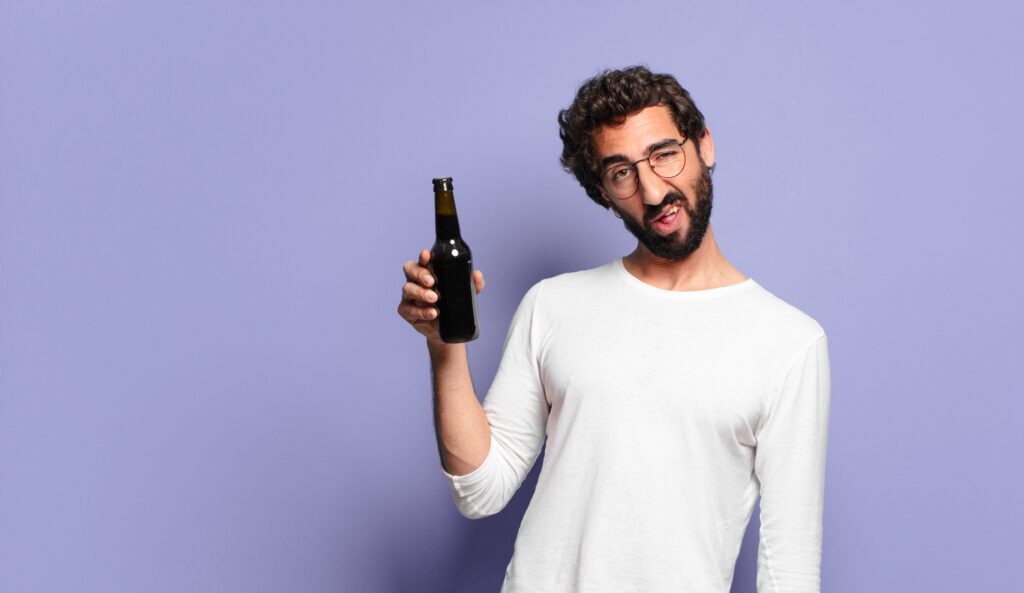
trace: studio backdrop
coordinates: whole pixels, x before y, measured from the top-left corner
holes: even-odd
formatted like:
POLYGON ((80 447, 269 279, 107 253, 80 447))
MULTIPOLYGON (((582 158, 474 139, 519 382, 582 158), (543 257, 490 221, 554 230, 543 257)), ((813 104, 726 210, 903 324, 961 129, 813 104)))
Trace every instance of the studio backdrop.
MULTIPOLYGON (((560 164, 556 117, 582 81, 605 69, 640 64, 675 75, 703 111, 716 143, 713 226, 722 251, 739 270, 820 322, 828 334, 833 376, 821 576, 824 591, 836 593, 1011 591, 1024 521, 1018 504, 1022 360, 1020 181, 1022 10, 1015 2, 619 2, 37 1, 0 1, 0 592, 110 592, 497 593, 541 462, 504 512, 473 522, 458 515, 441 471, 433 432, 428 360, 424 340, 397 316, 405 262, 434 241, 432 177, 453 176, 462 232, 488 282, 479 300, 481 335, 469 348, 472 376, 481 398, 494 376, 511 315, 528 288, 542 278, 598 266, 630 252, 636 243, 611 213, 595 205, 560 164)), ((755 511, 738 560, 733 592, 754 592, 758 520, 755 511)))

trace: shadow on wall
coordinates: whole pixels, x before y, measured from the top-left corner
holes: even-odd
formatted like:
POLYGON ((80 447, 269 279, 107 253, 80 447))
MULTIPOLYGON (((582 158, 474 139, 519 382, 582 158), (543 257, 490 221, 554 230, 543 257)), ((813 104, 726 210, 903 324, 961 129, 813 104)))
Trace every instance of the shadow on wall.
POLYGON ((424 566, 414 559, 397 557, 394 565, 390 566, 384 580, 386 593, 496 593, 500 591, 507 566, 512 556, 515 540, 522 518, 533 495, 542 464, 543 451, 520 488, 505 508, 494 516, 475 520, 467 519, 458 514, 453 501, 448 501, 457 526, 449 540, 440 542, 436 534, 430 534, 416 542, 408 542, 408 547, 403 550, 405 556, 418 555, 420 561, 430 561, 432 565, 424 566))
POLYGON ((462 518, 456 564, 446 575, 438 575, 436 592, 464 593, 499 592, 509 563, 513 554, 515 539, 524 514, 533 495, 543 458, 539 457, 524 483, 505 509, 492 517, 471 521, 462 518))

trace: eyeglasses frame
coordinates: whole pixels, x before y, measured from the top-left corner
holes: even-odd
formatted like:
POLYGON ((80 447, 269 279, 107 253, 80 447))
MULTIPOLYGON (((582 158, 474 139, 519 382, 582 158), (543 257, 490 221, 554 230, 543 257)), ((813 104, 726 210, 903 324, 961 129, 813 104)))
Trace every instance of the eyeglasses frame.
MULTIPOLYGON (((647 156, 630 163, 629 161, 625 163, 631 168, 636 179, 636 187, 631 195, 624 197, 618 197, 605 186, 605 178, 608 172, 615 167, 624 163, 616 163, 605 168, 600 177, 601 181, 600 184, 605 193, 609 195, 614 199, 622 201, 627 200, 636 195, 639 190, 639 173, 637 166, 640 162, 647 161, 650 168, 659 177, 663 179, 670 179, 676 177, 682 173, 685 169, 687 162, 684 146, 690 138, 686 136, 680 141, 674 141, 679 147, 683 155, 683 165, 678 173, 668 176, 664 176, 659 174, 650 159, 658 151, 656 150, 647 156)), ((659 150, 669 145, 659 146, 659 150)))

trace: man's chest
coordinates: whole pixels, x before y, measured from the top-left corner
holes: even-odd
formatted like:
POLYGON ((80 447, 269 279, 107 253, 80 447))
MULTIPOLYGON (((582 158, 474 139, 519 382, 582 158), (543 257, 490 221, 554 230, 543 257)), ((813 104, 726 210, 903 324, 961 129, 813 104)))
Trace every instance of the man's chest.
POLYGON ((551 408, 549 431, 568 424, 582 422, 592 429, 611 438, 625 430, 631 439, 643 439, 643 432, 687 432, 718 435, 726 441, 754 445, 754 432, 768 391, 768 357, 756 340, 745 339, 743 333, 718 320, 677 316, 667 319, 648 316, 634 316, 614 323, 565 325, 550 335, 541 355, 541 373, 546 397, 551 408))

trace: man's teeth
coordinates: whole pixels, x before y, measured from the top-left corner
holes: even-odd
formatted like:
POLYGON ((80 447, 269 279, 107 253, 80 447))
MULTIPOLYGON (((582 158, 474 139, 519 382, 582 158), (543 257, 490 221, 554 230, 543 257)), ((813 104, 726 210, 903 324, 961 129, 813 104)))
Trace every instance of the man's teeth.
POLYGON ((676 205, 669 209, 665 214, 660 217, 660 219, 663 219, 673 215, 674 214, 680 209, 680 206, 676 205))

